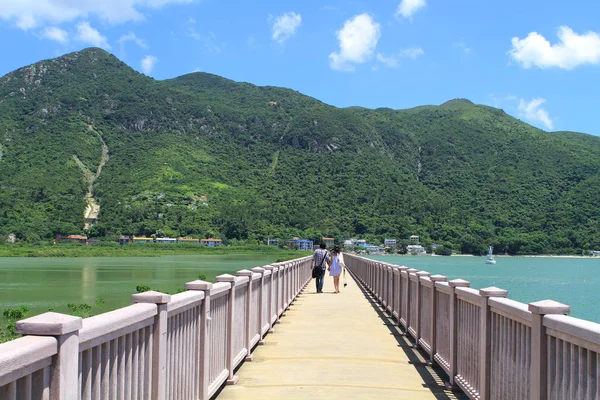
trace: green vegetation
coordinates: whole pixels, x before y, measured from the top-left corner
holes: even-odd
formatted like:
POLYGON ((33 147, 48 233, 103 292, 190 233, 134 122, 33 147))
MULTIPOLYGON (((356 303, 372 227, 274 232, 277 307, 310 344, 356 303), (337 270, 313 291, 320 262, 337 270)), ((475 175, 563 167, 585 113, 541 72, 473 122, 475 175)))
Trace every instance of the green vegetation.
POLYGON ((0 244, 0 257, 121 257, 155 257, 171 255, 190 255, 201 254, 212 255, 235 254, 250 254, 254 253, 282 255, 284 258, 291 259, 303 256, 308 253, 292 250, 283 250, 272 246, 260 245, 240 245, 229 247, 210 247, 188 244, 164 244, 154 243, 120 246, 116 243, 96 244, 86 246, 78 243, 65 243, 55 244, 40 242, 33 244, 19 242, 15 244, 0 244))
MULTIPOLYGON (((357 235, 376 243, 386 237, 402 239, 417 233, 425 243, 445 243, 465 253, 485 253, 488 245, 508 254, 579 253, 583 250, 600 248, 600 148, 600 138, 571 132, 545 132, 532 127, 499 110, 462 100, 405 110, 350 108, 338 109, 291 90, 240 83, 200 72, 161 82, 139 74, 101 49, 89 49, 20 69, 0 79, 0 236, 15 233, 19 240, 35 244, 53 238, 55 234, 77 234, 113 238, 121 234, 137 235, 219 237, 235 245, 263 243, 267 237, 287 238, 297 236, 317 240, 324 235, 340 240, 357 235), (81 165, 94 172, 104 160, 106 164, 92 185, 92 194, 100 206, 99 223, 85 233, 83 215, 89 180, 82 171, 81 165), (103 155, 104 144, 108 149, 108 161, 103 155)), ((67 250, 40 245, 40 251, 27 251, 23 255, 128 254, 134 250, 105 247, 100 250, 67 250)), ((14 247, 0 247, 0 255, 15 255, 14 247)), ((187 251, 176 247, 159 251, 187 251)))

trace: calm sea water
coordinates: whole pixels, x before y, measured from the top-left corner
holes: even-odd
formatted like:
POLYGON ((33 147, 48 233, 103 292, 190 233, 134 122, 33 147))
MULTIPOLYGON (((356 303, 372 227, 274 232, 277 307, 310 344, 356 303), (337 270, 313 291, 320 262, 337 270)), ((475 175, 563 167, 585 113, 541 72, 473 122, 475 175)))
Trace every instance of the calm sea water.
POLYGON ((52 307, 57 312, 66 312, 68 303, 87 303, 92 305, 95 314, 131 304, 131 294, 135 293, 137 284, 145 284, 154 289, 173 293, 186 282, 198 279, 198 274, 204 274, 213 282, 216 275, 269 264, 278 258, 277 254, 263 256, 259 255, 217 255, 146 257, 135 258, 129 257, 68 258, 0 258, 0 319, 3 310, 24 304, 30 306, 32 315, 47 311, 52 307), (104 304, 96 306, 97 298, 103 298, 104 304))
POLYGON ((600 323, 600 258, 577 258, 573 259, 557 258, 499 257, 496 265, 484 265, 485 257, 377 256, 370 256, 370 258, 421 270, 425 270, 432 274, 441 274, 447 276, 449 280, 460 278, 470 281, 472 287, 477 289, 493 286, 508 290, 508 298, 525 303, 548 299, 554 300, 571 306, 571 316, 600 323))
MULTIPOLYGON (((51 308, 58 312, 66 312, 68 303, 90 303, 97 313, 129 305, 131 296, 137 284, 144 284, 156 289, 173 293, 188 281, 195 280, 202 272, 211 281, 216 275, 267 264, 273 262, 279 256, 244 255, 194 256, 174 256, 150 258, 0 258, 0 311, 26 303, 32 310, 32 314, 44 312, 51 308), (105 299, 102 306, 94 305, 97 298, 105 299)), ((484 265, 484 257, 446 257, 375 256, 371 258, 445 275, 450 279, 462 278, 470 281, 473 288, 496 286, 508 290, 510 298, 526 303, 546 299, 551 299, 570 305, 574 316, 600 323, 600 259, 518 258, 497 258, 497 265, 484 265)))

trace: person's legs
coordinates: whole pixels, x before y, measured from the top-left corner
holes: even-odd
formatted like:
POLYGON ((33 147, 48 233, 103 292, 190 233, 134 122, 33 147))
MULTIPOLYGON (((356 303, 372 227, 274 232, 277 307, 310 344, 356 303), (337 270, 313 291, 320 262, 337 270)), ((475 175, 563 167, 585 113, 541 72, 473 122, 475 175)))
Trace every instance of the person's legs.
POLYGON ((320 289, 319 288, 319 279, 321 278, 317 277, 315 279, 316 288, 316 292, 319 293, 320 289))
POLYGON ((317 279, 317 293, 321 293, 323 289, 324 279, 324 277, 325 275, 323 271, 320 276, 317 279))
POLYGON ((335 292, 338 293, 339 293, 339 275, 333 277, 334 279, 334 284, 335 292))

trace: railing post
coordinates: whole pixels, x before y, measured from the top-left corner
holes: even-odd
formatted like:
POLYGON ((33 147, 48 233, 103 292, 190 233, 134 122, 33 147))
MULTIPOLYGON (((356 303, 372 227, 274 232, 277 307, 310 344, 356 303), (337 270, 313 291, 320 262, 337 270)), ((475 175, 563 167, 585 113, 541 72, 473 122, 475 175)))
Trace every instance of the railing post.
POLYGON ((546 327, 543 324, 544 315, 554 314, 565 315, 570 313, 570 306, 550 300, 544 300, 536 302, 529 303, 528 307, 532 315, 531 344, 531 366, 530 389, 530 400, 546 400, 548 397, 547 379, 548 363, 548 357, 546 327))
POLYGON ((210 292, 213 286, 212 283, 200 280, 185 283, 185 289, 192 291, 201 291, 204 293, 204 297, 199 317, 199 325, 200 329, 199 338, 199 350, 198 361, 200 377, 199 378, 199 400, 208 400, 209 376, 210 354, 209 339, 209 329, 208 325, 210 321, 210 292))
POLYGON ((398 297, 398 311, 397 326, 401 326, 402 313, 403 303, 402 299, 403 295, 402 272, 408 270, 408 267, 404 266, 399 266, 398 268, 397 266, 398 276, 398 284, 396 296, 398 297))
POLYGON ((265 297, 264 290, 265 268, 259 267, 255 267, 250 270, 254 273, 258 273, 261 275, 259 287, 260 287, 258 298, 258 308, 259 334, 259 338, 258 345, 265 345, 264 337, 262 331, 262 329, 265 324, 264 318, 262 310, 262 305, 265 297))
POLYGON ((254 360, 254 358, 251 352, 251 317, 252 295, 252 282, 253 272, 249 270, 241 270, 237 272, 237 276, 242 277, 248 277, 249 281, 248 283, 247 292, 245 300, 246 309, 245 310, 245 320, 246 318, 245 331, 246 341, 245 346, 247 350, 245 360, 250 362, 254 360))
POLYGON ((279 315, 280 301, 283 309, 283 302, 282 297, 279 296, 279 288, 281 284, 281 268, 272 265, 268 265, 263 267, 266 270, 272 271, 271 272, 270 286, 269 291, 270 295, 268 299, 267 316, 267 321, 269 325, 268 333, 273 333, 274 329, 273 327, 275 323, 279 322, 279 315), (276 320, 272 321, 273 314, 277 315, 276 316, 276 320), (273 310, 273 298, 275 298, 275 305, 273 310))
POLYGON ((233 321, 235 314, 235 285, 236 277, 229 274, 223 274, 216 277, 216 282, 220 283, 224 282, 230 284, 228 303, 227 329, 226 348, 227 369, 229 370, 229 376, 226 382, 227 385, 235 385, 238 381, 238 376, 234 376, 233 371, 234 367, 233 332, 233 321))
POLYGON ((449 286, 451 289, 449 309, 449 320, 450 324, 449 331, 450 338, 449 342, 450 346, 449 353, 449 382, 447 386, 448 389, 452 389, 456 387, 455 378, 457 374, 457 318, 456 305, 457 301, 456 296, 456 287, 470 287, 470 282, 460 279, 448 281, 449 286))
POLYGON ((155 317, 153 328, 153 335, 152 352, 153 356, 152 363, 152 388, 151 386, 152 399, 161 400, 168 400, 167 385, 167 350, 168 344, 167 339, 167 305, 170 301, 171 297, 170 295, 154 291, 146 291, 148 292, 139 293, 132 295, 132 301, 136 303, 151 303, 157 305, 157 313, 155 317))
POLYGON ((490 359, 491 349, 491 313, 489 305, 489 297, 507 297, 508 291, 494 287, 487 287, 489 288, 480 289, 479 293, 482 297, 482 301, 480 319, 480 387, 479 393, 480 395, 480 400, 488 400, 490 397, 490 371, 491 363, 490 359))
POLYGON ((68 315, 51 312, 49 312, 32 317, 17 322, 15 331, 24 335, 51 336, 55 337, 57 341, 58 350, 56 355, 53 359, 53 364, 51 369, 50 384, 50 399, 55 400, 74 400, 78 398, 79 360, 79 331, 82 326, 82 318, 68 315))
POLYGON ((432 294, 431 298, 430 323, 431 330, 430 337, 431 342, 430 345, 431 351, 429 363, 431 365, 433 364, 435 355, 437 350, 436 344, 437 340, 437 329, 436 325, 437 315, 437 295, 436 282, 446 282, 448 277, 441 275, 434 275, 429 277, 432 282, 432 294))
POLYGON ((411 280, 410 278, 411 274, 415 274, 418 270, 413 268, 409 268, 406 272, 407 272, 407 276, 406 299, 406 321, 405 319, 406 325, 405 336, 409 337, 410 336, 409 332, 409 328, 412 324, 412 320, 413 316, 411 314, 411 280))
POLYGON ((419 271, 415 273, 417 278, 416 283, 417 283, 416 290, 417 290, 415 298, 416 300, 416 312, 414 329, 415 331, 415 339, 414 348, 419 348, 419 341, 421 338, 421 318, 422 312, 421 307, 422 309, 421 302, 421 290, 422 292, 421 278, 429 277, 430 273, 426 271, 419 271))

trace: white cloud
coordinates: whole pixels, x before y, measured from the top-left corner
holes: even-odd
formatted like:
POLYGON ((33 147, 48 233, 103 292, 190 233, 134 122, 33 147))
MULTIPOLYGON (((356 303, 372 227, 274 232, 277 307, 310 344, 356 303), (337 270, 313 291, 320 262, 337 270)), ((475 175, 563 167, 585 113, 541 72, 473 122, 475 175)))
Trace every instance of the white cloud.
POLYGON ((424 55, 424 51, 420 48, 409 48, 405 49, 402 49, 400 53, 401 56, 406 58, 415 59, 422 55, 424 55))
POLYGON ((463 50, 466 54, 470 54, 472 52, 472 48, 471 48, 466 44, 464 40, 461 40, 461 41, 454 43, 453 46, 454 48, 458 48, 463 50))
POLYGON ((337 32, 337 37, 339 41, 340 51, 329 54, 330 63, 330 67, 335 70, 343 70, 350 71, 354 70, 354 64, 358 64, 366 62, 372 55, 378 43, 381 33, 381 28, 380 24, 375 22, 370 15, 363 13, 349 20, 345 21, 343 28, 337 32))
POLYGON ((580 35, 576 33, 570 28, 566 26, 561 26, 558 31, 559 42, 555 44, 551 44, 545 37, 536 32, 531 32, 526 38, 522 39, 515 37, 512 40, 512 48, 508 53, 511 59, 518 63, 523 67, 527 69, 534 66, 540 68, 547 68, 556 67, 569 70, 581 65, 588 64, 600 64, 600 37, 597 33, 590 31, 584 34, 580 35))
POLYGON ((294 36, 295 33, 300 26, 302 21, 301 15, 294 12, 289 12, 276 17, 272 27, 272 39, 282 44, 283 43, 290 38, 294 36))
POLYGON ((426 0, 402 0, 398 7, 396 11, 396 16, 402 15, 403 17, 408 18, 412 17, 415 13, 426 6, 426 0))
POLYGON ((553 129, 553 122, 549 115, 548 111, 541 107, 542 104, 546 102, 546 99, 539 97, 541 98, 535 98, 528 102, 521 98, 518 107, 520 117, 524 118, 533 123, 538 123, 543 125, 546 129, 551 130, 553 129))
POLYGON ((135 43, 136 44, 140 47, 145 49, 148 48, 148 47, 144 40, 137 37, 134 32, 129 32, 128 34, 124 35, 121 36, 118 41, 119 44, 124 45, 125 43, 130 41, 135 43))
POLYGON ((398 60, 393 56, 385 56, 385 55, 381 53, 377 53, 376 57, 378 61, 390 68, 396 68, 400 65, 399 64, 398 60))
POLYGON ((57 27, 49 27, 45 28, 42 34, 43 37, 63 44, 67 42, 68 40, 68 33, 64 30, 57 27))
POLYGON ((154 56, 150 55, 146 55, 141 61, 142 70, 144 74, 149 75, 152 71, 155 65, 158 61, 158 59, 154 56))
POLYGON ((112 47, 109 45, 106 37, 100 34, 100 32, 90 26, 89 22, 83 21, 77 25, 77 40, 94 46, 103 48, 108 50, 112 47))
POLYGON ((20 28, 25 30, 49 23, 60 23, 72 21, 79 18, 87 18, 91 16, 96 16, 110 23, 122 23, 130 21, 139 21, 144 19, 143 8, 149 8, 156 9, 169 4, 194 2, 194 0, 78 0, 0 0, 0 18, 13 22, 20 28))

